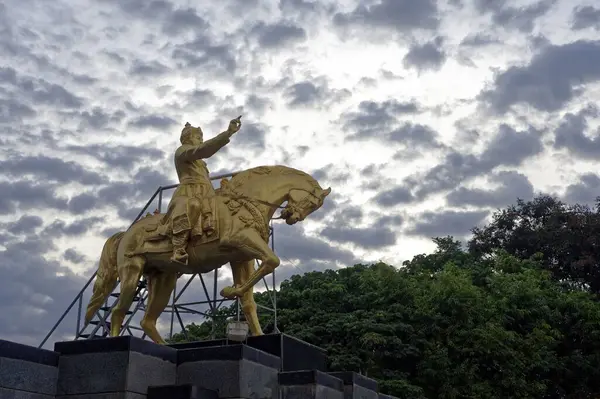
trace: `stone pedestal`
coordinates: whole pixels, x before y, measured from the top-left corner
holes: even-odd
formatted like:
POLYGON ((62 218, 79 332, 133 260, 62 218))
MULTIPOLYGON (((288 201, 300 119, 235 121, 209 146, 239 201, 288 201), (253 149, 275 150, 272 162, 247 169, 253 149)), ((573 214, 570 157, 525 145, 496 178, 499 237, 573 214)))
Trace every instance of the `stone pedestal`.
MULTIPOLYGON (((249 337, 244 344, 280 358, 282 362, 281 371, 308 370, 312 370, 327 371, 327 360, 326 351, 323 349, 298 339, 285 334, 278 333, 254 337, 249 337)), ((237 345, 237 342, 229 341, 222 339, 214 340, 200 341, 188 343, 172 344, 171 347, 179 349, 220 346, 229 345, 237 345)))
POLYGON ((55 399, 59 356, 53 352, 7 341, 0 339, 0 399, 55 399))
POLYGON ((217 392, 220 398, 277 398, 277 375, 280 368, 280 359, 274 356, 243 344, 215 347, 189 347, 178 350, 177 384, 191 384, 200 386, 217 392))
POLYGON ((58 380, 56 399, 145 399, 149 385, 171 385, 176 383, 176 372, 177 350, 133 337, 117 337, 113 338, 55 343, 55 352, 60 353, 58 380))
POLYGON ((380 398, 378 391, 378 385, 376 381, 354 372, 332 372, 331 375, 342 380, 344 387, 344 399, 376 399, 380 398))
POLYGON ((310 371, 299 371, 281 372, 278 379, 281 399, 344 399, 344 385, 342 380, 331 375, 317 370, 310 371))
POLYGON ((190 384, 184 384, 182 385, 174 385, 150 387, 148 388, 147 399, 219 399, 217 392, 203 388, 190 384))
POLYGON ((388 395, 378 394, 377 382, 353 372, 324 372, 326 361, 324 350, 282 334, 277 334, 248 339, 247 344, 219 341, 207 341, 167 346, 159 345, 134 337, 119 337, 56 343, 54 352, 0 340, 0 399, 385 399, 396 399, 388 395), (217 343, 222 346, 209 346, 217 343))

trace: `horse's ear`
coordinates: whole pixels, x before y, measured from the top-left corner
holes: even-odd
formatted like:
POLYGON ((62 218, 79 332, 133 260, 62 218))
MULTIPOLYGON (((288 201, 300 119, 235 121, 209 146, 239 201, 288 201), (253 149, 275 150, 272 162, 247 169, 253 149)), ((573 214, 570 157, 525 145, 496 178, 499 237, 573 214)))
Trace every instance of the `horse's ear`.
POLYGON ((322 194, 322 198, 324 198, 330 194, 331 190, 330 186, 329 188, 328 188, 324 190, 323 190, 322 194))

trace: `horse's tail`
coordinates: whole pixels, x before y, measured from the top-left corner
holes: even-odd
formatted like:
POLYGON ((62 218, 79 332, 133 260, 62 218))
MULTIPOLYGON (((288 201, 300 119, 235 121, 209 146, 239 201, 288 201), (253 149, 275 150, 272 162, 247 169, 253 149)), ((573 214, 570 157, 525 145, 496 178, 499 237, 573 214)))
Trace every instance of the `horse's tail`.
POLYGON ((87 326, 95 314, 116 287, 118 283, 117 252, 119 244, 125 232, 118 232, 113 235, 105 242, 101 255, 95 283, 94 282, 93 293, 87 308, 85 318, 85 325, 87 326))

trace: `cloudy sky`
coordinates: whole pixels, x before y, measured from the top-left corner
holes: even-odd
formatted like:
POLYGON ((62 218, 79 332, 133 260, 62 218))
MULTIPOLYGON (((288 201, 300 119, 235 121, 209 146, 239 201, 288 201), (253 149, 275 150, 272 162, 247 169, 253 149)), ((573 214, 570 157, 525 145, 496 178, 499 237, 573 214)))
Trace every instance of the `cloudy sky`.
MULTIPOLYGON (((2 0, 0 12, 0 338, 37 344, 94 270, 104 241, 111 233, 127 226, 158 186, 177 182, 171 158, 185 121, 203 127, 207 138, 225 130, 230 119, 242 113, 244 125, 228 146, 208 162, 214 174, 268 164, 285 164, 308 172, 333 191, 324 208, 299 226, 276 225, 276 250, 283 260, 279 278, 306 271, 380 260, 399 265, 416 254, 432 251, 431 236, 466 237, 473 226, 485 223, 491 211, 540 192, 555 194, 571 202, 591 202, 600 191, 595 162, 600 153, 598 97, 600 86, 600 10, 596 1, 554 0, 317 0, 224 0, 217 2, 174 0, 2 0)), ((60 334, 73 334, 73 323, 61 327, 60 334)), ((201 300, 197 286, 188 297, 201 300)))

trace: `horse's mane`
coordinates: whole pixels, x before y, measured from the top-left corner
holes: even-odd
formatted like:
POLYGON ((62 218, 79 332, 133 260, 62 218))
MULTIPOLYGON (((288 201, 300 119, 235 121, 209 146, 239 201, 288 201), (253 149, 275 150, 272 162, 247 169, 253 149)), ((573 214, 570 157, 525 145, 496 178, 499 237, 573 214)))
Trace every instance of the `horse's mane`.
POLYGON ((281 165, 275 165, 271 166, 260 166, 245 170, 235 175, 229 180, 229 183, 234 189, 244 184, 244 182, 264 177, 267 175, 293 175, 305 177, 310 181, 315 188, 320 188, 320 186, 316 180, 310 175, 302 171, 289 167, 281 165))

